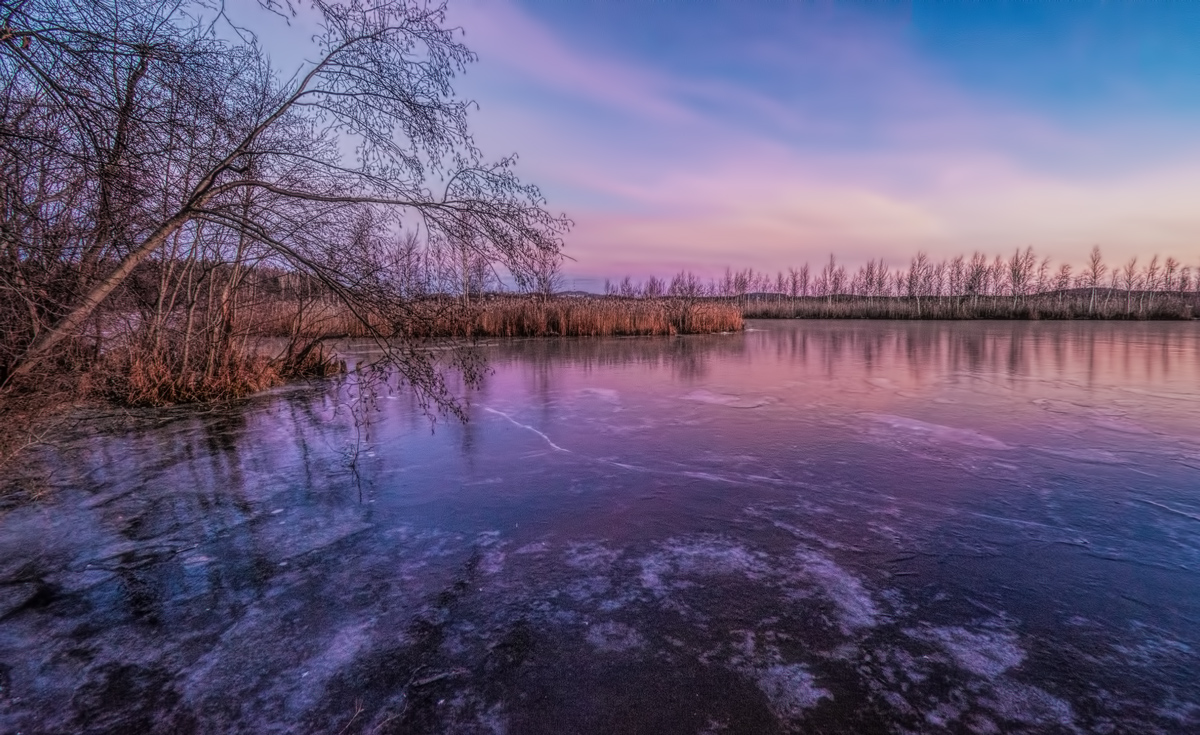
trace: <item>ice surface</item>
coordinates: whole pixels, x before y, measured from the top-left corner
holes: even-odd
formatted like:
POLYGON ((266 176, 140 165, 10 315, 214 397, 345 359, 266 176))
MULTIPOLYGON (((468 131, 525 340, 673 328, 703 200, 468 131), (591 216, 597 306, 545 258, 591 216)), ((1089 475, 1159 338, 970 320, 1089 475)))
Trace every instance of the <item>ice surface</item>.
POLYGON ((573 732, 1200 733, 1200 542, 1196 493, 1200 420, 1188 396, 1200 382, 1200 337, 1191 324, 894 324, 787 322, 745 334, 663 340, 521 341, 488 347, 496 370, 472 398, 473 422, 428 424, 406 394, 398 394, 360 427, 333 407, 345 397, 336 384, 282 392, 212 411, 144 412, 42 452, 52 490, 43 502, 9 509, 0 519, 0 732, 393 733, 573 732), (343 451, 361 431, 367 443, 352 468, 343 451))

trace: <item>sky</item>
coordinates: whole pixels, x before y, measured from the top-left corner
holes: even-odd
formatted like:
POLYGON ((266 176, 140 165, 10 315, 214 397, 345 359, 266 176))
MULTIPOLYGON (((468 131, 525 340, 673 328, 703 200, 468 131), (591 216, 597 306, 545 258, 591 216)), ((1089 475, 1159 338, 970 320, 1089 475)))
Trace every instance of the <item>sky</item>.
POLYGON ((685 267, 712 277, 728 267, 775 271, 834 256, 853 267, 875 257, 902 266, 919 250, 938 258, 980 251, 995 255, 1030 245, 1041 254, 1080 265, 1094 244, 1114 263, 1154 253, 1200 264, 1200 3, 1163 0, 1084 2, 974 0, 841 2, 670 0, 450 0, 450 19, 479 58, 457 82, 456 90, 480 105, 471 123, 477 142, 491 158, 518 152, 521 177, 542 187, 551 209, 567 213, 577 224, 566 239, 568 285, 595 291, 606 277, 668 275, 685 267))

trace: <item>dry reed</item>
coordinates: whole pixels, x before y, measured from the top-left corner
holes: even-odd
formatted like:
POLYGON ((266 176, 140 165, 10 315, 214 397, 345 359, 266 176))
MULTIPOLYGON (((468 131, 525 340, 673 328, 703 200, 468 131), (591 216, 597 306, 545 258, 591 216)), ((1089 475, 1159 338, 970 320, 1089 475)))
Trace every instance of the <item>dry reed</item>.
POLYGON ((366 324, 339 302, 329 300, 302 306, 277 300, 241 312, 239 329, 257 335, 316 339, 340 337, 399 336, 418 339, 532 337, 566 336, 573 337, 636 336, 714 333, 742 330, 744 321, 738 305, 722 301, 691 301, 679 299, 632 299, 608 297, 543 299, 526 296, 492 296, 466 305, 453 298, 429 298, 410 302, 402 315, 364 314, 366 324))
POLYGON ((742 314, 736 305, 716 302, 689 302, 667 299, 577 298, 544 301, 514 298, 496 300, 479 309, 470 321, 470 337, 524 337, 547 336, 587 337, 695 334, 738 331, 743 328, 742 314))

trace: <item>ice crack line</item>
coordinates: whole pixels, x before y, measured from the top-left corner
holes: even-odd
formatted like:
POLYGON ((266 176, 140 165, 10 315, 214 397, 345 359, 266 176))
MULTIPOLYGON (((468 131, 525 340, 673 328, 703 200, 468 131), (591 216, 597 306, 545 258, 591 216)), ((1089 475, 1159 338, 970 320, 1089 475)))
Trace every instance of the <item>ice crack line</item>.
MULTIPOLYGON (((674 476, 680 476, 722 483, 746 484, 738 480, 707 473, 690 471, 676 472, 632 465, 609 459, 589 457, 585 455, 580 455, 584 460, 618 467, 629 471, 674 476)), ((567 453, 576 453, 554 443, 548 435, 531 426, 521 423, 508 414, 490 407, 482 406, 483 410, 504 418, 514 425, 532 432, 542 438, 554 450, 567 453)))
POLYGON ((1139 502, 1160 508, 1174 514, 1197 521, 1200 521, 1200 516, 1174 508, 1164 504, 1149 500, 1139 498, 1138 501, 1139 502))
POLYGON ((554 449, 558 451, 571 453, 571 451, 557 445, 544 433, 531 426, 518 422, 509 415, 505 413, 489 407, 483 407, 485 411, 501 416, 517 426, 528 430, 536 434, 542 438, 554 449))

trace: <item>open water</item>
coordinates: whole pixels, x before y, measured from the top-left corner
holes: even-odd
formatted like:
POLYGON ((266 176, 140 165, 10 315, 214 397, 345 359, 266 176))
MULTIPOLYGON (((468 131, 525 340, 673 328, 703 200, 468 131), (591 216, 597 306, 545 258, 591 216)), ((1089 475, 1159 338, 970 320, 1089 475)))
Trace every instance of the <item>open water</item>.
POLYGON ((470 423, 428 422, 405 393, 384 393, 359 427, 343 405, 354 388, 341 381, 283 389, 228 408, 142 411, 129 420, 98 419, 59 449, 42 453, 50 494, 0 516, 0 733, 1200 733, 1200 325, 1193 323, 930 323, 753 321, 746 333, 702 337, 526 341, 484 346, 494 372, 470 399, 470 423))

